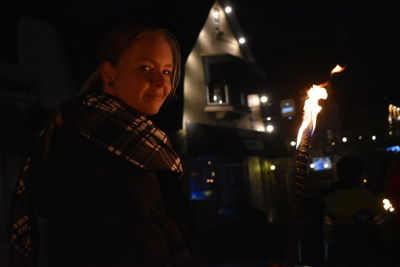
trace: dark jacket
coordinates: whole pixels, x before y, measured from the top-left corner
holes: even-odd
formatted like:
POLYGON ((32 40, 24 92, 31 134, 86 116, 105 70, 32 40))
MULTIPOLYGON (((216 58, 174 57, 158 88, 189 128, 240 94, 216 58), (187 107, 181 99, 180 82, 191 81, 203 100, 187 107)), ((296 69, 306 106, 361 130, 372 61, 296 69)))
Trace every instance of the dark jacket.
POLYGON ((33 174, 31 181, 31 192, 34 208, 38 215, 41 247, 39 260, 43 265, 56 266, 191 266, 192 262, 191 225, 190 205, 181 184, 180 177, 173 172, 160 170, 144 170, 113 154, 82 136, 76 129, 67 109, 64 109, 62 117, 50 125, 43 142, 37 148, 32 162, 33 174))

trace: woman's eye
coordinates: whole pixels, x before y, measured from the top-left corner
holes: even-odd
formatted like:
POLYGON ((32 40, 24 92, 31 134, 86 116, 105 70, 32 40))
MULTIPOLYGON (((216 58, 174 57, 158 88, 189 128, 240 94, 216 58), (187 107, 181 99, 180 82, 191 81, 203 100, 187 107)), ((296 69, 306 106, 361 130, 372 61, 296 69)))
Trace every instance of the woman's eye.
POLYGON ((151 67, 147 65, 144 65, 140 67, 141 70, 146 71, 150 71, 151 69, 151 67))
POLYGON ((165 70, 164 69, 163 74, 167 75, 171 75, 171 71, 169 70, 165 70))

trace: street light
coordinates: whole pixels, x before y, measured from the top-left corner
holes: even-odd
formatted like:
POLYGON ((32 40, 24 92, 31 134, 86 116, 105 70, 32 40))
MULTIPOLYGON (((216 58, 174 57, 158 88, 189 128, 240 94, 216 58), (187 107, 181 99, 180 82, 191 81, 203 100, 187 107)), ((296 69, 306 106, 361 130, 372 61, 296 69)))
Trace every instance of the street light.
POLYGON ((267 125, 266 129, 268 133, 270 133, 274 131, 274 126, 270 124, 271 125, 267 125))
POLYGON ((260 100, 263 104, 264 103, 268 102, 268 97, 264 95, 262 96, 261 96, 260 100))

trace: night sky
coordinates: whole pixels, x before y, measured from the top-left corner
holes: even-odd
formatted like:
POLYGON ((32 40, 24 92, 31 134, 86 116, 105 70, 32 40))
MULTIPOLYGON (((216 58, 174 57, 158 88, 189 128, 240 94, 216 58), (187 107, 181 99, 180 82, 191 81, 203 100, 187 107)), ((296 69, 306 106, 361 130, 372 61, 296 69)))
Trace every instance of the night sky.
MULTIPOLYGON (((397 61, 399 42, 396 37, 399 25, 395 7, 380 1, 358 4, 342 0, 338 1, 272 0, 267 1, 231 0, 232 6, 244 34, 258 64, 266 70, 270 84, 267 90, 273 93, 276 98, 302 97, 306 89, 313 84, 322 83, 328 79, 330 70, 337 64, 346 66, 347 70, 333 79, 332 88, 337 103, 345 109, 355 105, 367 105, 374 101, 384 101, 400 104, 400 95, 397 91, 397 74, 400 68, 397 61)), ((124 0, 104 1, 82 1, 70 0, 45 3, 30 1, 13 8, 5 9, 8 16, 3 16, 1 29, 6 38, 2 38, 2 59, 13 62, 13 53, 7 50, 15 50, 16 45, 14 28, 6 25, 14 23, 19 14, 35 16, 54 22, 61 29, 73 71, 79 84, 93 66, 92 56, 93 46, 108 27, 122 18, 133 18, 137 21, 146 20, 153 21, 174 31, 182 44, 184 56, 188 54, 213 1, 206 0, 196 1, 128 1, 124 0)))
POLYGON ((346 66, 347 70, 332 80, 332 89, 339 105, 363 105, 386 99, 390 102, 399 103, 400 95, 398 88, 397 74, 400 69, 398 62, 399 50, 399 42, 396 37, 398 30, 398 16, 394 7, 382 1, 376 1, 369 3, 364 1, 360 5, 350 1, 307 1, 303 0, 295 1, 282 0, 278 1, 252 1, 238 0, 235 5, 235 11, 243 28, 243 32, 248 35, 248 45, 250 45, 258 63, 266 69, 271 81, 271 86, 275 92, 280 92, 284 95, 298 97, 313 83, 322 83, 328 79, 330 70, 337 64, 346 66))

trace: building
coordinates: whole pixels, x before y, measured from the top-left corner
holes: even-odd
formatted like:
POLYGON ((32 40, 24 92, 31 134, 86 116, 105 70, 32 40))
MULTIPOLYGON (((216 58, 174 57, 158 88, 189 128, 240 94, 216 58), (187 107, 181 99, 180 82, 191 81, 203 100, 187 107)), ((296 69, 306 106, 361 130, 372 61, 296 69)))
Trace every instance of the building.
MULTIPOLYGON (((268 78, 265 72, 258 67, 241 31, 231 6, 226 1, 216 1, 211 8, 207 19, 199 34, 196 42, 188 57, 184 67, 183 114, 183 125, 177 136, 183 144, 181 150, 185 164, 190 194, 199 211, 202 226, 214 226, 221 216, 237 212, 244 207, 256 208, 264 212, 271 224, 285 219, 289 202, 289 186, 294 163, 291 157, 289 140, 281 121, 282 117, 276 109, 279 104, 278 99, 269 98, 268 78)), ((293 103, 289 99, 284 107, 288 113, 293 112, 293 103)))

